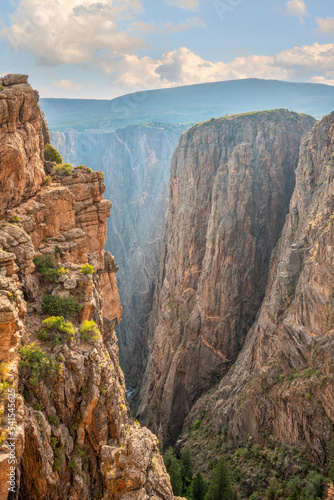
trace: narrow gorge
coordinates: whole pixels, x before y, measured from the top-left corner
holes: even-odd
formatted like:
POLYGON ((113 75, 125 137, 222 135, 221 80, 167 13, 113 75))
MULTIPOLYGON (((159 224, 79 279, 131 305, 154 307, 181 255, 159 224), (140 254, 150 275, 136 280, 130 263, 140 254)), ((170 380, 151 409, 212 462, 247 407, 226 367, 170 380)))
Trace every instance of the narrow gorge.
POLYGON ((0 356, 1 388, 0 461, 0 499, 72 499, 136 500, 159 499, 170 500, 174 498, 156 437, 128 416, 124 378, 119 365, 117 341, 114 328, 121 320, 122 313, 116 281, 117 265, 112 255, 104 249, 111 203, 102 196, 105 189, 103 174, 80 164, 77 168, 44 161, 44 145, 49 142, 48 128, 38 105, 38 93, 31 88, 25 75, 8 75, 0 79, 0 192, 1 214, 0 241, 0 324, 1 351, 0 356))
POLYGON ((164 230, 168 205, 168 185, 171 159, 181 134, 187 128, 181 125, 154 124, 150 125, 127 126, 114 132, 98 131, 79 132, 72 130, 61 132, 51 131, 51 142, 61 153, 65 161, 75 164, 86 163, 94 169, 102 169, 106 179, 106 195, 114 203, 113 216, 108 226, 107 249, 113 253, 119 266, 118 277, 118 285, 122 304, 125 304, 122 323, 117 327, 122 365, 128 375, 130 387, 139 382, 145 367, 148 351, 146 332, 147 319, 152 309, 153 295, 160 263, 161 247, 161 240, 164 230))

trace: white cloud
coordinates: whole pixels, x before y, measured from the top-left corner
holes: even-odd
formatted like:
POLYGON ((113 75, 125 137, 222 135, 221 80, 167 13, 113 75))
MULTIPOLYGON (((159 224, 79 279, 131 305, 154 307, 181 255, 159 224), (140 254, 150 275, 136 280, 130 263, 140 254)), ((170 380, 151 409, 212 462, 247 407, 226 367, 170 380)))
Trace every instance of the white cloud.
POLYGON ((310 81, 312 83, 324 84, 334 86, 334 79, 329 79, 323 76, 315 76, 311 78, 310 81))
POLYGON ((120 20, 129 19, 129 15, 141 9, 141 3, 137 0, 121 0, 114 2, 103 0, 99 2, 92 0, 21 0, 17 9, 12 16, 12 25, 0 31, 1 38, 7 38, 12 48, 18 50, 27 50, 35 55, 38 64, 45 65, 67 64, 72 63, 80 64, 92 62, 98 51, 108 49, 115 55, 119 54, 130 53, 139 48, 145 47, 144 41, 119 28, 118 24, 120 20))
POLYGON ((55 87, 68 90, 70 89, 79 91, 83 89, 85 85, 76 83, 69 79, 62 79, 58 81, 53 81, 52 84, 55 87))
POLYGON ((316 31, 319 33, 323 34, 327 34, 334 35, 334 17, 330 17, 326 18, 318 18, 316 19, 318 27, 316 31))
POLYGON ((295 47, 272 56, 262 55, 251 55, 243 57, 238 57, 228 63, 220 62, 212 62, 204 59, 185 47, 165 53, 158 59, 147 57, 140 58, 136 55, 130 55, 112 62, 106 59, 101 61, 104 71, 123 86, 132 90, 159 88, 225 80, 249 78, 251 77, 268 79, 291 80, 301 79, 305 81, 322 73, 325 78, 331 79, 334 74, 334 44, 327 44, 321 45, 317 43, 311 46, 295 47))
POLYGON ((289 15, 297 17, 302 23, 303 21, 303 17, 307 14, 307 10, 305 2, 302 0, 290 0, 285 3, 286 9, 286 14, 289 15))
POLYGON ((282 66, 290 68, 294 67, 302 70, 315 71, 334 71, 334 44, 320 44, 316 43, 311 46, 294 47, 294 48, 286 50, 275 56, 276 63, 282 66))
POLYGON ((199 0, 166 0, 166 2, 167 4, 179 7, 182 9, 186 10, 190 10, 194 11, 197 10, 199 4, 199 0))
POLYGON ((147 23, 140 21, 135 21, 129 25, 129 30, 132 32, 147 34, 154 32, 158 32, 162 35, 170 34, 182 31, 193 28, 206 27, 206 24, 199 18, 195 17, 191 17, 184 20, 175 25, 173 22, 167 21, 162 24, 157 24, 147 23))

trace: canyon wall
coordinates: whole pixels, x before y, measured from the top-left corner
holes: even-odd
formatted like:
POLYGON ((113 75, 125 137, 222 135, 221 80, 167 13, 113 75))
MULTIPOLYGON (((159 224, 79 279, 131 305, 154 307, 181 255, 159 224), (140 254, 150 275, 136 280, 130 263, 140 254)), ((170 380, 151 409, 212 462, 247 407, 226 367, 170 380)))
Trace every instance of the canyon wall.
POLYGON ((25 75, 8 75, 0 80, 1 125, 0 130, 0 177, 1 181, 0 274, 0 499, 14 498, 38 500, 42 498, 53 500, 102 498, 106 500, 122 500, 174 499, 155 435, 128 417, 123 373, 119 365, 117 341, 114 328, 120 322, 122 314, 115 275, 117 266, 112 255, 104 250, 111 203, 104 198, 104 175, 100 172, 93 172, 83 165, 66 172, 50 162, 44 162, 43 149, 48 133, 46 124, 38 106, 38 94, 31 89, 25 75))
POLYGON ((162 424, 166 444, 175 441, 181 431, 185 417, 198 398, 216 384, 236 360, 263 300, 267 281, 270 257, 282 231, 295 183, 295 170, 297 166, 301 139, 311 128, 315 122, 313 118, 284 110, 276 110, 228 117, 209 121, 193 127, 182 135, 172 161, 169 194, 169 215, 159 281, 149 327, 149 358, 140 396, 139 414, 142 421, 151 423, 155 431, 162 424))
POLYGON ((291 200, 289 212, 280 241, 272 257, 266 295, 257 319, 250 332, 236 363, 211 394, 204 396, 196 404, 188 417, 180 443, 197 450, 198 463, 204 463, 213 454, 205 440, 200 452, 189 431, 194 421, 199 418, 199 429, 204 423, 203 414, 211 422, 213 440, 220 436, 224 427, 228 438, 236 443, 251 436, 260 443, 264 438, 294 446, 305 451, 314 462, 324 465, 327 460, 327 445, 334 428, 334 293, 333 251, 334 231, 334 112, 316 124, 311 132, 302 143, 299 163, 296 173, 296 186, 291 200))
POLYGON ((150 125, 129 126, 111 133, 90 131, 80 133, 73 130, 62 132, 51 132, 52 143, 61 153, 64 159, 74 164, 85 163, 95 169, 101 169, 105 175, 107 197, 113 200, 113 216, 108 226, 107 249, 112 252, 120 268, 118 272, 118 286, 123 308, 123 321, 117 328, 122 364, 133 381, 139 380, 145 366, 147 355, 147 342, 144 334, 148 316, 152 309, 152 298, 160 262, 161 237, 164 232, 168 202, 168 183, 171 157, 177 145, 179 138, 185 127, 177 125, 150 125))

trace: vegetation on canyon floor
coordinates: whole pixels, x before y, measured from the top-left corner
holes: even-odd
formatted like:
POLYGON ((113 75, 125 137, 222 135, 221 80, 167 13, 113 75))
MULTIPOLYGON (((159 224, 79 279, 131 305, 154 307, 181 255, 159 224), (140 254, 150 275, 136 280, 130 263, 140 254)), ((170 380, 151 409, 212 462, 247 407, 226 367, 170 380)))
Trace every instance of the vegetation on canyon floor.
MULTIPOLYGON (((231 442, 227 441, 225 432, 217 439, 210 435, 210 426, 207 426, 202 436, 198 434, 197 427, 194 431, 194 440, 200 445, 194 448, 184 448, 178 460, 173 448, 169 448, 164 455, 165 465, 170 476, 174 494, 185 497, 189 500, 229 500, 240 499, 260 500, 265 499, 308 500, 331 499, 330 493, 334 479, 334 432, 327 446, 327 451, 330 462, 329 470, 327 475, 317 466, 309 461, 301 450, 280 443, 276 443, 264 437, 264 445, 254 443, 251 436, 248 441, 236 446, 231 442), (207 440, 206 451, 203 455, 204 441, 207 440), (199 452, 202 457, 199 463, 198 459, 199 452)), ((194 442, 189 441, 192 447, 194 442)))

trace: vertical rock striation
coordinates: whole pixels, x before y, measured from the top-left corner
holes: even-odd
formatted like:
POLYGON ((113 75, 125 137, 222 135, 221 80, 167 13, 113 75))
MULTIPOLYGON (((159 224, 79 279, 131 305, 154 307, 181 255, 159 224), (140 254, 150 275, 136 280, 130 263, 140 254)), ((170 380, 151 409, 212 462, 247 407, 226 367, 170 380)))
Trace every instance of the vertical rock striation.
POLYGON ((280 110, 227 117, 197 125, 182 135, 172 161, 170 184, 168 225, 159 285, 156 293, 150 328, 150 356, 141 393, 140 415, 145 423, 149 416, 156 427, 162 423, 167 441, 175 441, 182 428, 184 419, 197 399, 220 379, 236 360, 263 299, 266 287, 270 256, 278 240, 283 227, 293 189, 301 139, 311 128, 315 120, 308 116, 280 110))
POLYGON ((187 425, 205 411, 213 424, 215 434, 226 424, 229 438, 237 442, 245 438, 249 432, 257 441, 261 440, 261 434, 273 440, 306 449, 307 454, 317 463, 325 464, 327 456, 326 447, 334 427, 334 314, 333 230, 334 210, 334 112, 317 123, 302 144, 298 168, 296 172, 296 185, 290 205, 290 209, 279 244, 272 258, 266 295, 257 320, 249 333, 244 347, 234 367, 220 383, 214 395, 204 397, 196 404, 188 418, 187 425))
POLYGON ((122 315, 115 274, 118 268, 112 255, 104 250, 106 239, 106 220, 110 213, 111 203, 102 196, 105 188, 102 174, 80 165, 67 176, 59 176, 51 164, 46 165, 51 176, 45 176, 43 153, 44 140, 48 138, 48 130, 37 104, 37 95, 27 83, 27 76, 9 75, 0 80, 5 89, 0 91, 2 114, 0 142, 1 214, 0 241, 0 336, 1 342, 0 365, 0 500, 7 500, 11 448, 9 390, 16 393, 15 486, 10 498, 38 500, 43 497, 52 500, 101 498, 105 500, 132 499, 173 500, 172 488, 160 454, 157 439, 151 432, 129 418, 126 403, 124 377, 119 365, 117 340, 114 329, 122 315), (62 330, 55 326, 48 328, 44 320, 57 321, 63 315, 66 329, 62 330), (46 270, 34 265, 36 255, 49 264, 46 270), (46 298, 54 309, 46 308, 46 298))

